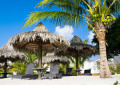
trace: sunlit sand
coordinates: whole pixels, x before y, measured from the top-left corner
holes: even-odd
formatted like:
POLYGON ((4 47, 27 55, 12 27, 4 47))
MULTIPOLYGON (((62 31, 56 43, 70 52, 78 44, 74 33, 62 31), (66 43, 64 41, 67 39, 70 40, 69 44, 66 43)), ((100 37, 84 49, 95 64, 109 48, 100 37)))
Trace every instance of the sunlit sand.
MULTIPOLYGON (((37 80, 21 79, 23 80, 19 79, 12 79, 14 80, 10 79, 12 78, 0 79, 0 85, 113 85, 117 80, 120 84, 120 75, 112 75, 112 78, 101 78, 98 76, 70 76, 64 77, 60 79, 47 79, 39 80, 35 79, 37 80)), ((119 83, 118 85, 120 85, 119 83)))

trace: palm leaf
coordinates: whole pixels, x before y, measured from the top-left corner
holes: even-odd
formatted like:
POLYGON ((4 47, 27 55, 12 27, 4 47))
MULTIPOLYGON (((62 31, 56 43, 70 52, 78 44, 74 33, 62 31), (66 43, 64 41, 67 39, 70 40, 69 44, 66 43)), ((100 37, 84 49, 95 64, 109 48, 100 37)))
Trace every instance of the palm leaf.
POLYGON ((39 22, 37 21, 42 20, 51 19, 52 22, 61 23, 59 24, 63 23, 74 24, 72 25, 76 24, 80 24, 80 22, 82 18, 83 16, 84 18, 84 16, 76 14, 64 12, 58 11, 34 11, 36 12, 32 12, 28 17, 26 22, 23 27, 25 27, 30 26, 36 22, 39 22))
POLYGON ((44 0, 40 2, 39 2, 36 7, 38 7, 43 6, 43 7, 50 3, 54 1, 55 0, 44 0))
POLYGON ((111 10, 111 13, 120 12, 120 0, 106 0, 106 6, 110 8, 108 9, 111 10))
POLYGON ((102 10, 105 9, 106 5, 106 0, 104 0, 102 8, 102 10))
POLYGON ((93 11, 90 5, 84 0, 82 0, 86 5, 89 9, 90 14, 93 14, 93 11))
POLYGON ((101 0, 99 0, 99 12, 101 15, 101 0))
POLYGON ((72 64, 75 64, 75 62, 74 58, 70 56, 66 56, 67 60, 68 58, 72 64))
MULTIPOLYGON (((74 12, 72 11, 73 9, 75 13, 75 11, 81 11, 85 13, 85 11, 88 11, 85 9, 80 5, 75 1, 77 0, 73 1, 75 0, 44 0, 40 2, 39 2, 36 7, 41 7, 39 6, 44 7, 46 6, 50 8, 53 6, 57 6, 57 7, 62 9, 63 10, 68 12, 69 11, 74 12)), ((82 0, 78 1, 81 2, 81 1, 82 0)), ((82 14, 82 13, 81 12, 81 14, 82 14)))

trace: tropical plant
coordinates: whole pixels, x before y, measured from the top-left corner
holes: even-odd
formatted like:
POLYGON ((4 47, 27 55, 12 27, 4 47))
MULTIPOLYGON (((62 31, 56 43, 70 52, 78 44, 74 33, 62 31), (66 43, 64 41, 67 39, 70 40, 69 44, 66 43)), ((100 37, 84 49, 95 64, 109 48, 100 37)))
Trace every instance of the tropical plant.
MULTIPOLYGON (((0 73, 2 73, 4 72, 4 69, 2 68, 0 68, 0 73)), ((0 74, 0 76, 4 76, 1 74, 0 74)))
MULTIPOLYGON (((37 58, 37 54, 31 54, 25 53, 25 54, 27 57, 26 63, 34 63, 34 62, 37 58)), ((43 51, 42 54, 42 56, 45 56, 46 54, 47 53, 43 51)))
POLYGON ((11 65, 13 65, 13 68, 9 71, 14 72, 14 71, 17 72, 17 74, 25 74, 26 68, 26 67, 25 63, 21 61, 16 61, 18 62, 15 62, 11 65))
MULTIPOLYGON (((110 71, 112 75, 116 74, 120 74, 120 63, 110 63, 110 60, 108 65, 110 69, 110 71)), ((97 62, 97 68, 100 69, 100 62, 97 62)))
POLYGON ((118 63, 116 64, 115 73, 120 74, 120 63, 118 63))
POLYGON ((37 55, 35 54, 29 54, 25 53, 26 57, 27 55, 27 60, 25 61, 17 61, 13 63, 13 68, 9 71, 13 72, 17 72, 17 74, 25 74, 26 69, 27 65, 27 63, 35 63, 33 62, 37 59, 37 55))
MULTIPOLYGON (((84 63, 88 58, 89 57, 84 57, 80 56, 79 58, 78 56, 78 68, 79 70, 84 67, 84 63)), ((69 59, 70 63, 70 65, 68 67, 73 68, 71 69, 76 70, 76 63, 75 58, 69 56, 65 56, 69 59)), ((76 75, 75 71, 73 71, 72 74, 75 75, 76 75)), ((68 66, 64 66, 64 68, 62 67, 65 72, 65 67, 68 68, 66 67, 68 66)))
POLYGON ((88 61, 88 57, 78 57, 78 62, 79 60, 78 65, 79 70, 82 66, 83 69, 84 65, 84 63, 87 59, 88 61))
MULTIPOLYGON (((0 76, 5 76, 1 73, 4 73, 4 68, 0 68, 0 76)), ((11 72, 10 69, 12 68, 7 68, 7 73, 12 73, 11 72)), ((8 74, 10 75, 12 74, 8 74)))
POLYGON ((54 22, 66 24, 80 25, 80 23, 83 19, 87 19, 86 20, 87 25, 88 23, 89 29, 94 30, 96 34, 96 38, 97 38, 99 42, 100 59, 100 77, 102 78, 111 77, 111 74, 108 65, 106 51, 106 46, 105 37, 106 33, 108 30, 108 28, 116 19, 113 15, 120 11, 120 0, 42 0, 42 1, 38 3, 36 7, 41 7, 39 6, 46 7, 50 7, 48 8, 55 7, 60 8, 60 10, 54 11, 36 11, 31 13, 27 19, 27 20, 23 27, 29 26, 40 20, 45 20, 49 19, 54 22))
POLYGON ((120 83, 117 81, 112 85, 118 85, 120 83))
MULTIPOLYGON (((72 70, 76 70, 76 65, 75 58, 74 58, 70 56, 65 56, 68 60, 69 58, 70 64, 69 65, 65 65, 61 64, 59 66, 59 71, 64 71, 62 72, 66 73, 66 69, 68 68, 72 68, 72 70)), ((79 71, 82 66, 83 69, 84 65, 84 62, 89 58, 85 57, 78 57, 78 67, 79 71)), ((72 75, 74 75, 75 77, 76 73, 75 71, 74 71, 72 71, 72 75)))
POLYGON ((25 54, 27 57, 26 63, 35 63, 33 62, 37 59, 37 55, 35 54, 29 54, 25 53, 25 54))
POLYGON ((60 63, 59 66, 59 71, 64 71, 62 72, 66 73, 67 65, 64 65, 60 63))
POLYGON ((112 75, 116 74, 115 73, 115 65, 111 64, 108 64, 112 75))

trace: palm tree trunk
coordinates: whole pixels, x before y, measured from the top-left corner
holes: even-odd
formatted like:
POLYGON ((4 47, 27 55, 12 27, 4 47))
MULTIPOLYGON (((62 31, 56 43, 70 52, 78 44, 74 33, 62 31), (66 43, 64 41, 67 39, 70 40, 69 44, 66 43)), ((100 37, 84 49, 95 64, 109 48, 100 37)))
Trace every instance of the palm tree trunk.
POLYGON ((100 77, 103 78, 110 78, 111 76, 111 74, 108 64, 106 52, 106 45, 105 36, 106 32, 103 24, 101 23, 100 22, 98 26, 100 26, 97 28, 101 28, 97 31, 97 38, 99 42, 99 46, 100 56, 100 77))

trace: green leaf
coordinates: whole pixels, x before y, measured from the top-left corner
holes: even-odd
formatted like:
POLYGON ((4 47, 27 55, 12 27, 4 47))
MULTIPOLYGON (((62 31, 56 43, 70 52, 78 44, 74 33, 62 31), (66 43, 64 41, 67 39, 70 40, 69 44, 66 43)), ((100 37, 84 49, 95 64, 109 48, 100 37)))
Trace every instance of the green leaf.
POLYGON ((26 22, 23 27, 23 28, 29 26, 30 26, 35 23, 39 21, 40 20, 52 19, 51 20, 51 21, 59 23, 63 23, 76 24, 80 24, 80 22, 82 18, 83 16, 84 18, 84 16, 76 14, 64 12, 58 11, 34 11, 36 12, 32 12, 28 17, 26 22), (76 23, 74 22, 77 21, 76 23))

